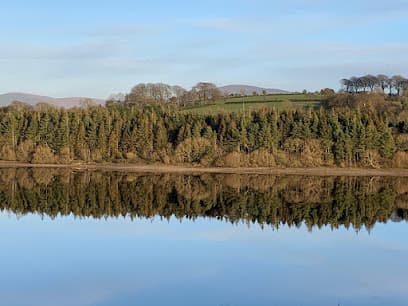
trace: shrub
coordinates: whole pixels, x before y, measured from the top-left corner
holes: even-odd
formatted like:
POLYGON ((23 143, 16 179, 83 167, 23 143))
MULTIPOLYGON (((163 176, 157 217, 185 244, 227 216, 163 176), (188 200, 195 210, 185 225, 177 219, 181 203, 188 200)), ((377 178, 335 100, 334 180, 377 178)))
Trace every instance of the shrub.
POLYGON ((256 150, 245 156, 246 161, 245 165, 247 166, 262 167, 271 167, 276 166, 276 163, 274 155, 266 150, 256 150))
POLYGON ((242 159, 242 153, 236 152, 230 152, 222 158, 220 166, 232 167, 234 168, 241 167, 242 163, 241 157, 242 159))
POLYGON ((323 147, 320 140, 316 139, 310 139, 312 140, 305 141, 303 146, 302 149, 303 149, 301 153, 301 161, 304 166, 321 166, 324 162, 324 152, 323 147))
POLYGON ((395 167, 402 168, 408 168, 408 153, 406 152, 398 151, 394 156, 392 165, 393 164, 395 167))
POLYGON ((58 163, 65 164, 70 164, 72 162, 72 158, 70 149, 69 147, 66 147, 62 148, 58 155, 58 163))
POLYGON ((18 161, 25 162, 29 162, 31 158, 31 156, 34 150, 34 145, 32 141, 30 140, 25 140, 18 145, 16 151, 16 158, 18 161))
POLYGON ((196 137, 192 138, 189 138, 180 143, 177 147, 175 151, 175 158, 177 162, 182 163, 199 163, 204 160, 207 162, 212 161, 214 158, 216 147, 215 149, 213 143, 209 139, 202 137, 196 137))
POLYGON ((37 146, 33 154, 31 162, 35 164, 50 164, 55 162, 55 158, 54 154, 50 148, 46 145, 40 145, 38 146, 37 146))
POLYGON ((95 149, 90 152, 90 157, 91 161, 96 162, 102 162, 104 160, 103 157, 101 150, 97 149, 95 149))
POLYGON ((400 151, 408 151, 408 134, 399 134, 395 137, 395 141, 396 149, 400 151))
POLYGON ((10 145, 2 145, 0 151, 0 159, 7 161, 16 161, 16 156, 15 151, 14 151, 12 146, 10 145))

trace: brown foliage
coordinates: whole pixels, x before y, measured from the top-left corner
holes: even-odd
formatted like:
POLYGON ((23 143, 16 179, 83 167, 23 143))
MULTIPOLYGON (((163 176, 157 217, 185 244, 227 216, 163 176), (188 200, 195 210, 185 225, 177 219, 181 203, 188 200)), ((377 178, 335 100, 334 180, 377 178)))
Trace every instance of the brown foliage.
POLYGON ((62 148, 58 155, 58 162, 62 164, 70 164, 72 161, 71 152, 69 147, 65 147, 63 148, 62 148))
POLYGON ((25 140, 17 146, 16 153, 16 158, 18 161, 25 162, 29 162, 31 159, 31 155, 33 154, 34 148, 34 143, 30 140, 25 140))
POLYGON ((397 134, 395 138, 395 143, 397 150, 404 151, 408 151, 408 134, 397 134))
POLYGON ((35 168, 32 172, 32 176, 35 182, 40 185, 49 185, 53 179, 56 174, 54 173, 53 169, 39 168, 35 168))
POLYGON ((330 96, 325 100, 323 101, 323 105, 325 108, 348 109, 354 109, 358 108, 366 112, 369 112, 373 114, 380 114, 384 115, 386 113, 398 114, 401 108, 396 104, 390 103, 390 101, 387 101, 385 95, 381 93, 367 93, 353 94, 345 93, 343 94, 338 94, 330 96))
POLYGON ((78 149, 78 154, 80 158, 80 160, 87 162, 89 162, 91 158, 91 153, 88 147, 86 146, 82 146, 82 147, 78 149))
POLYGON ((251 152, 248 156, 244 156, 245 162, 246 161, 245 165, 247 166, 256 167, 271 167, 276 166, 276 163, 274 155, 266 150, 258 150, 251 152))
POLYGON ((242 161, 243 153, 236 152, 232 152, 230 153, 229 153, 222 158, 221 164, 222 164, 227 167, 232 167, 234 168, 241 167, 243 163, 242 161))
POLYGON ((33 154, 33 156, 31 162, 34 164, 51 164, 55 162, 55 158, 54 154, 50 148, 46 145, 41 145, 37 146, 33 154))
POLYGON ((0 158, 1 160, 10 161, 14 161, 16 160, 16 156, 15 152, 12 147, 13 146, 5 144, 7 145, 2 145, 0 151, 0 158))
POLYGON ((167 165, 171 163, 171 160, 169 156, 167 151, 164 149, 163 149, 158 152, 159 154, 160 162, 162 162, 162 163, 167 165))
POLYGON ((134 152, 127 152, 124 154, 126 159, 129 160, 133 161, 137 160, 137 154, 134 152))
POLYGON ((175 156, 176 162, 183 163, 200 163, 206 165, 211 164, 214 158, 215 150, 214 144, 208 139, 203 137, 196 137, 192 138, 189 138, 184 141, 178 145, 175 151, 175 156))
POLYGON ((406 152, 398 151, 394 156, 393 161, 393 165, 398 168, 408 168, 408 153, 406 152))
POLYGON ((323 147, 320 140, 316 139, 310 139, 312 140, 305 141, 302 150, 301 157, 301 161, 304 166, 320 166, 324 164, 324 152, 323 147))
POLYGON ((280 153, 278 159, 285 165, 289 164, 292 166, 322 166, 324 163, 324 150, 320 140, 316 139, 305 140, 296 138, 288 138, 285 142, 282 147, 285 153, 280 153))
POLYGON ((91 160, 95 162, 101 162, 103 161, 103 157, 102 152, 98 149, 96 149, 91 152, 91 160))

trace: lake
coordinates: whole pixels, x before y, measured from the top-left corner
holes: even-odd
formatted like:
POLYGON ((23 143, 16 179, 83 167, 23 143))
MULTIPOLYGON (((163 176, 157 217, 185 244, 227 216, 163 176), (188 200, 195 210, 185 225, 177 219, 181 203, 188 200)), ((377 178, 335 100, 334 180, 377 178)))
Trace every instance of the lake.
POLYGON ((0 169, 0 269, 0 305, 82 305, 86 306, 155 305, 178 305, 250 306, 276 305, 319 306, 408 305, 408 178, 390 177, 321 177, 253 175, 209 175, 143 174, 112 172, 77 172, 65 169, 0 169))

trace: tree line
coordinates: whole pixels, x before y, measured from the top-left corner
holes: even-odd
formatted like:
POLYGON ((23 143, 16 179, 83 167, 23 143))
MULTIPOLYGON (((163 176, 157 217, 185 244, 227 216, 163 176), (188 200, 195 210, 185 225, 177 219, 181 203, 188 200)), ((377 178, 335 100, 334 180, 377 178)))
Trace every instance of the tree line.
POLYGON ((310 228, 328 226, 335 228, 342 226, 358 229, 365 227, 370 229, 378 222, 382 222, 408 220, 407 178, 386 178, 350 177, 346 178, 320 177, 286 177, 243 175, 203 175, 199 176, 183 175, 145 175, 114 173, 86 172, 74 172, 62 169, 57 170, 36 168, 31 170, 21 169, 0 169, 0 209, 19 215, 33 213, 53 217, 74 215, 78 217, 109 218, 125 217, 150 219, 157 216, 167 219, 173 217, 180 219, 213 218, 234 223, 242 222, 277 228, 286 225, 295 227, 305 224, 310 228))
MULTIPOLYGON (((108 104, 121 102, 122 103, 142 106, 152 104, 172 104, 181 107, 194 106, 192 105, 214 103, 224 96, 223 94, 214 83, 208 82, 199 82, 189 90, 177 85, 171 85, 163 83, 140 83, 136 85, 126 94, 120 93, 111 95, 107 100, 108 104)), ((381 74, 375 76, 370 74, 358 77, 345 78, 340 81, 342 87, 341 91, 349 93, 357 93, 378 92, 401 96, 407 91, 408 83, 408 79, 400 75, 396 75, 391 77, 381 74)), ((336 94, 334 90, 326 87, 319 92, 323 95, 329 95, 336 94)), ((248 94, 242 90, 237 96, 244 96, 248 94)), ((252 93, 252 95, 258 95, 257 91, 252 93)), ((265 89, 261 95, 266 95, 265 89)), ((305 95, 308 92, 304 91, 305 95)))
POLYGON ((184 107, 189 105, 213 103, 222 96, 222 94, 215 84, 208 82, 199 82, 189 90, 177 85, 172 86, 164 83, 141 83, 134 86, 128 94, 114 94, 109 97, 107 101, 108 104, 118 102, 122 102, 126 104, 135 105, 160 104, 167 104, 171 103, 180 107, 184 107))
POLYGON ((175 108, 156 105, 139 106, 130 104, 114 103, 110 105, 68 109, 48 108, 39 109, 16 105, 0 109, 0 160, 36 163, 108 162, 152 163, 232 167, 249 166, 307 167, 330 166, 375 167, 408 167, 408 104, 396 104, 385 101, 383 96, 370 96, 338 95, 327 100, 321 109, 294 109, 282 110, 268 109, 247 113, 192 114, 179 111, 175 108), (351 106, 344 107, 348 103, 355 103, 351 106))
POLYGON ((408 79, 400 75, 396 75, 391 77, 381 74, 376 76, 372 75, 368 75, 357 77, 352 77, 348 79, 342 79, 341 82, 344 91, 349 93, 372 92, 379 90, 383 93, 388 92, 389 95, 395 95, 400 96, 407 90, 408 86, 408 79))

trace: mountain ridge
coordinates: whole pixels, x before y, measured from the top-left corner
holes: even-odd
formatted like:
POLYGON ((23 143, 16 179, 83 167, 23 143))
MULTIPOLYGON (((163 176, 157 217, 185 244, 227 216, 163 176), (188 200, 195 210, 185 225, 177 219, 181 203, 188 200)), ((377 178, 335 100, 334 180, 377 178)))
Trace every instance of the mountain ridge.
MULTIPOLYGON (((29 93, 17 92, 8 92, 10 93, 0 94, 0 106, 6 106, 16 101, 25 103, 33 105, 40 103, 47 103, 55 106, 68 108, 72 107, 79 106, 81 100, 89 98, 85 97, 72 97, 56 98, 49 96, 33 94, 29 93)), ((106 100, 91 98, 96 104, 103 104, 106 100)))

